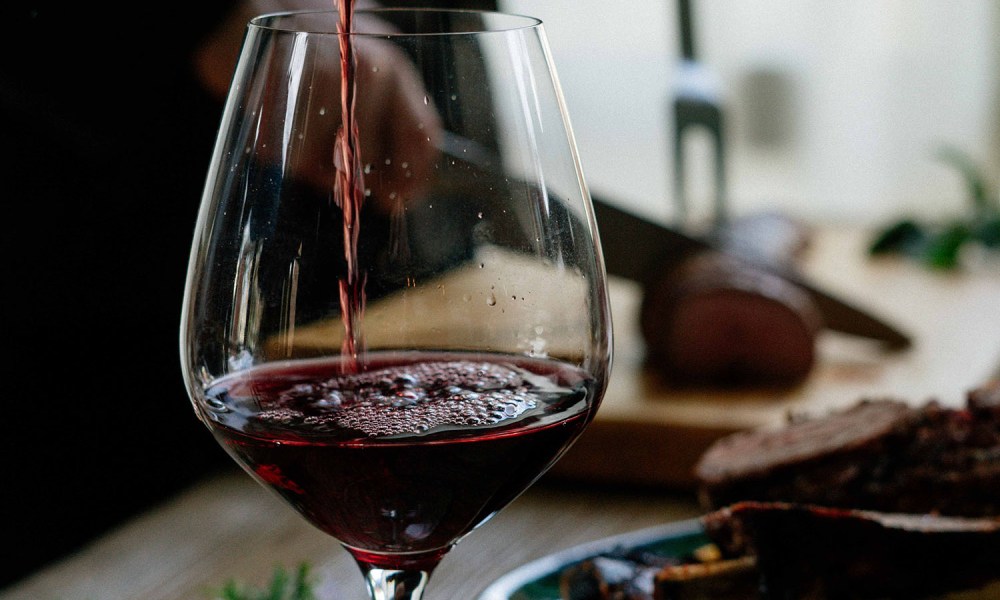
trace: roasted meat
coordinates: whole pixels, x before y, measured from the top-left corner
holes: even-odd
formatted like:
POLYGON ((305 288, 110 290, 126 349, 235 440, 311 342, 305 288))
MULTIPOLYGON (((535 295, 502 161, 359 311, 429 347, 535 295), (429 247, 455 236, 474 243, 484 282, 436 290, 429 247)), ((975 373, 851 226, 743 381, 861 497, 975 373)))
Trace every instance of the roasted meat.
POLYGON ((787 502, 900 513, 981 516, 1000 516, 1000 383, 990 383, 968 393, 966 406, 961 409, 946 408, 933 400, 918 408, 894 399, 866 399, 843 411, 820 417, 796 420, 780 428, 740 432, 720 439, 704 453, 695 468, 701 502, 710 510, 746 500, 787 502))

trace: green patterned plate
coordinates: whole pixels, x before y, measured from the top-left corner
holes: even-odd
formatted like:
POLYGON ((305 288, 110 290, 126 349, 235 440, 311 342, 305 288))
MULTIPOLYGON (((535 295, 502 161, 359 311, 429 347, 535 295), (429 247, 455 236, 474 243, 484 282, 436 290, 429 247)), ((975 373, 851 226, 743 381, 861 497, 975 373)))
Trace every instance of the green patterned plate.
POLYGON ((559 577, 564 569, 583 560, 622 549, 632 549, 650 551, 663 556, 680 558, 688 555, 698 547, 709 542, 698 519, 690 519, 618 535, 573 547, 528 563, 508 573, 495 581, 483 591, 477 600, 561 600, 559 589, 559 577))

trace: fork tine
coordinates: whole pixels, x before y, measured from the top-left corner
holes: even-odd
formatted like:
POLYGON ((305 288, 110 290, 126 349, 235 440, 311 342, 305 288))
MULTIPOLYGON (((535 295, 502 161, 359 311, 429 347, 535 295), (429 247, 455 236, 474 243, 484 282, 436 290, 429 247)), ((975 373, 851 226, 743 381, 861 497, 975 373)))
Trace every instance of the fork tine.
POLYGON ((724 117, 719 93, 711 73, 697 61, 690 0, 678 0, 682 60, 675 85, 673 103, 673 118, 675 125, 673 138, 674 162, 675 203, 679 221, 686 222, 689 217, 689 199, 687 193, 685 135, 692 127, 703 127, 708 131, 714 148, 714 168, 715 204, 712 218, 716 227, 726 222, 728 215, 725 168, 726 160, 724 137, 724 117))

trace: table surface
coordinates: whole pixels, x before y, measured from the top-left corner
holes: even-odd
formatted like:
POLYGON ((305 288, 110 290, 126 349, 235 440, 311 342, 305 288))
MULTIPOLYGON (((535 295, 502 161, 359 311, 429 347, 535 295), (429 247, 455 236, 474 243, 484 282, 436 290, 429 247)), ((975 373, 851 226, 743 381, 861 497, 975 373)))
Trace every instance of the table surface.
MULTIPOLYGON (((1 600, 209 600, 229 579, 261 585, 268 581, 276 565, 291 570, 305 561, 310 564, 320 599, 365 600, 364 579, 348 554, 326 535, 314 529, 284 503, 240 471, 210 479, 102 537, 73 556, 52 565, 0 593, 1 600)), ((536 558, 579 544, 616 534, 697 516, 700 512, 692 495, 652 490, 594 488, 545 478, 465 539, 447 556, 432 577, 426 596, 434 600, 472 599, 498 577, 536 558)))

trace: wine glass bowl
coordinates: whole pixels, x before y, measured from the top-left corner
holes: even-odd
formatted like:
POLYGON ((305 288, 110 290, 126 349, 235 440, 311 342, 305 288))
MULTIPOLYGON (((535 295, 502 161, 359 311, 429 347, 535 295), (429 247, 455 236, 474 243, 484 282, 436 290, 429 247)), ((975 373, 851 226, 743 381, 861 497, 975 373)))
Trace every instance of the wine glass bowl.
POLYGON ((566 451, 591 421, 604 393, 611 363, 611 324, 603 263, 589 196, 540 21, 495 12, 387 9, 354 13, 350 34, 337 11, 263 15, 250 21, 224 113, 195 231, 181 325, 182 368, 196 414, 238 464, 347 549, 361 566, 373 598, 419 598, 435 566, 461 539, 522 493, 566 451))

